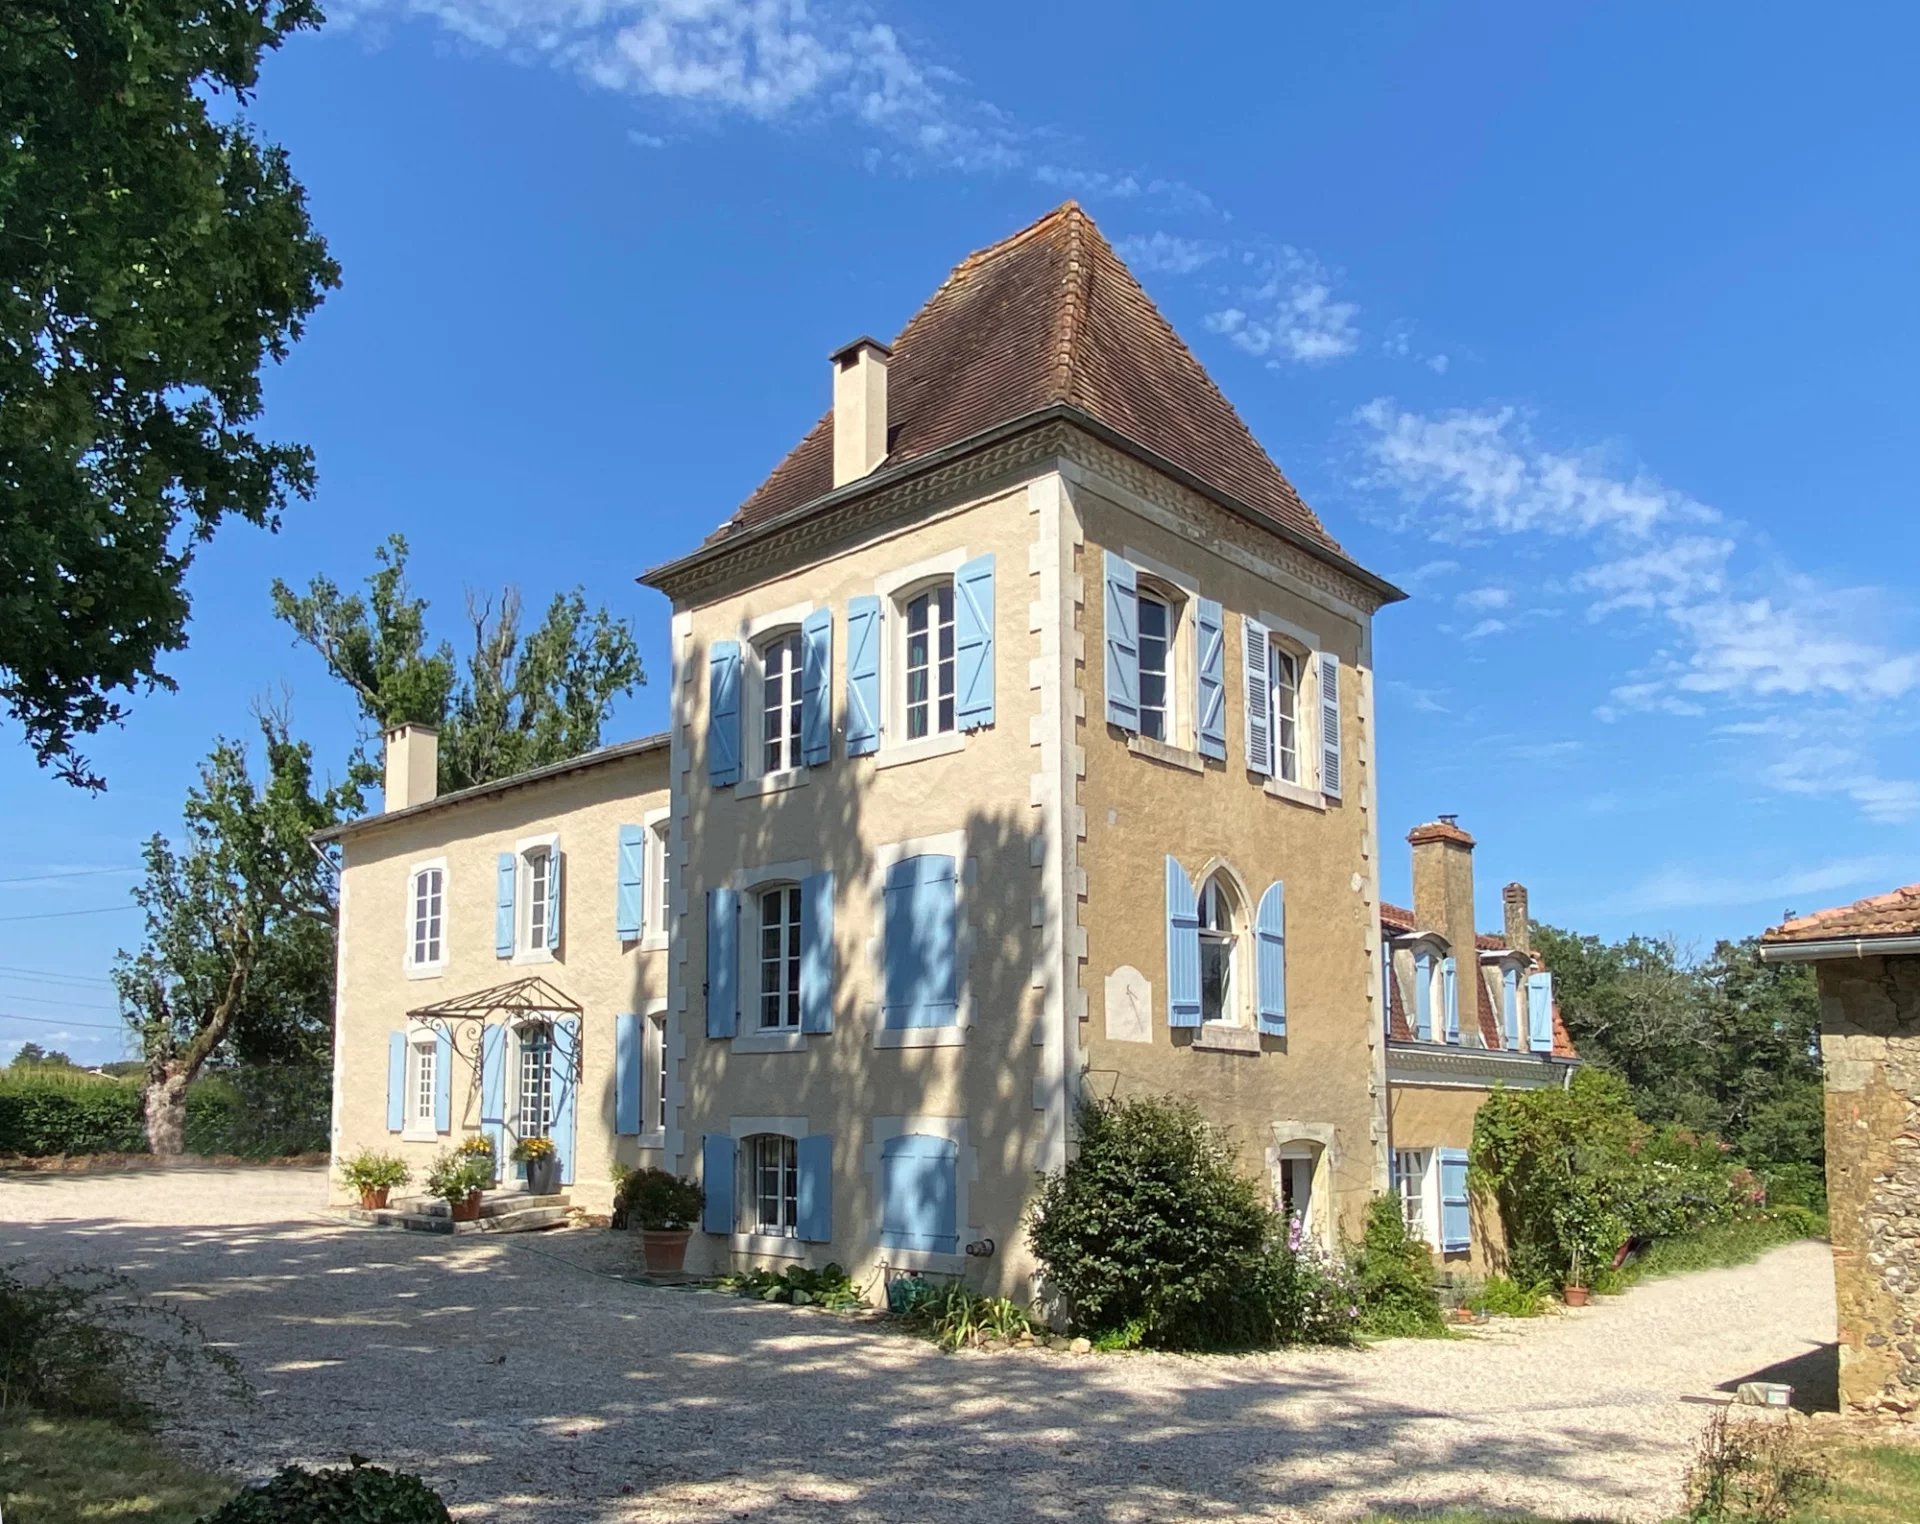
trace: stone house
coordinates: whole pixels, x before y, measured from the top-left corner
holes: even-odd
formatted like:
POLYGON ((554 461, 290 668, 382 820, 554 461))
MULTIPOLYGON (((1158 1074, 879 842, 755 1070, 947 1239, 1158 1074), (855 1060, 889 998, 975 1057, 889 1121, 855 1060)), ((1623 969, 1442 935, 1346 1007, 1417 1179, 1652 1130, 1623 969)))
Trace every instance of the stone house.
POLYGON ((1033 1279, 1020 1222, 1038 1172, 1064 1164, 1082 1098, 1153 1092, 1189 1096, 1233 1133, 1280 1203, 1330 1246, 1403 1171, 1410 1216, 1449 1254, 1484 1258, 1485 1223, 1458 1242, 1454 1160, 1492 1083, 1551 1083, 1570 1055, 1531 1036, 1552 994, 1522 941, 1480 948, 1473 929, 1469 836, 1416 837, 1416 915, 1379 904, 1371 618, 1402 593, 1350 558, 1267 455, 1082 210, 1072 203, 959 264, 890 346, 864 337, 830 356, 831 406, 742 506, 691 552, 643 575, 671 604, 670 732, 443 799, 431 798, 431 737, 416 728, 389 739, 387 811, 336 829, 344 883, 333 1146, 435 1147, 477 1128, 502 1139, 565 1130, 563 1181, 577 1203, 604 1208, 613 1163, 656 1162, 702 1182, 708 1202, 689 1267, 841 1263, 856 1273, 966 1273, 979 1289, 1026 1298, 1033 1279), (1383 976, 1413 1013, 1392 1026, 1383 976), (1510 1023, 1488 1041, 1482 1001, 1510 1023), (1412 983, 1440 967, 1435 1005, 1412 983))
POLYGON ((1890 893, 1784 922, 1762 935, 1760 957, 1767 962, 1811 962, 1816 968, 1825 1099, 1826 1170, 1839 1332, 1839 1389, 1843 1409, 1911 1414, 1920 1406, 1920 883, 1890 893))

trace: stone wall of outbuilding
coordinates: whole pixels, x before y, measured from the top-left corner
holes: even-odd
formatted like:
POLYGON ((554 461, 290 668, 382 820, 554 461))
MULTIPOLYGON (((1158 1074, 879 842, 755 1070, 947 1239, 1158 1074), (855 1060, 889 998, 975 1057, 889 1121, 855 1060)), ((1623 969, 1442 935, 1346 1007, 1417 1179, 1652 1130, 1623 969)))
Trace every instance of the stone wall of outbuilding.
POLYGON ((1920 957, 1870 957, 1820 962, 1821 1042, 1826 1084, 1827 1167, 1840 1346, 1839 1378, 1842 1407, 1851 1410, 1907 1414, 1920 1410, 1920 957))

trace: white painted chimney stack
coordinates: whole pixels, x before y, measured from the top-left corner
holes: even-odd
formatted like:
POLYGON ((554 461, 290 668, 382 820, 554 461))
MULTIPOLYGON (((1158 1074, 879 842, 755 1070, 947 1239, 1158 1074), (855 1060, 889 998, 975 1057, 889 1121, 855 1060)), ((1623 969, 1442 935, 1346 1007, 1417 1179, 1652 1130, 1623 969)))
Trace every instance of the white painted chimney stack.
POLYGON ((437 796, 437 729, 423 724, 405 723, 388 730, 384 735, 385 755, 384 812, 391 812, 430 801, 437 796))
POLYGON ((858 338, 829 357, 833 366, 833 485, 837 488, 871 474, 887 455, 888 417, 887 380, 891 350, 869 337, 858 338))

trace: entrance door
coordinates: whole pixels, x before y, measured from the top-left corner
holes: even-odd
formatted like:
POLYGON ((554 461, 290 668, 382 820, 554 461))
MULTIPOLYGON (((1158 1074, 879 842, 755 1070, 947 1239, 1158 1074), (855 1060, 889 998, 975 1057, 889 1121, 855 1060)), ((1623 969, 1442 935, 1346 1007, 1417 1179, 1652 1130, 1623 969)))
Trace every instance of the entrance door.
POLYGON ((1299 1241, 1315 1239, 1317 1232, 1313 1186, 1316 1160, 1313 1155, 1304 1151, 1284 1153, 1278 1161, 1275 1182, 1276 1206, 1290 1222, 1299 1222, 1299 1241))
MULTIPOLYGON (((554 1141, 560 1184, 572 1184, 574 1177, 574 1088, 581 1028, 577 1016, 528 1019, 514 1029, 507 1079, 509 1098, 508 1131, 512 1140, 546 1136, 554 1141)), ((513 1165, 510 1178, 525 1181, 527 1172, 524 1161, 513 1165)))

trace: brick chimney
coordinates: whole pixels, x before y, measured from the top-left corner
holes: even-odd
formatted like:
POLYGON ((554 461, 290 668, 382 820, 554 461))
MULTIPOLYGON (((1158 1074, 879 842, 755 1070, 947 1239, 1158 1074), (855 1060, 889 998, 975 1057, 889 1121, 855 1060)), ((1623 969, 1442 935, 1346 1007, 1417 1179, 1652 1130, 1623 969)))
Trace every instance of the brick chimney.
POLYGON ((1463 1026, 1472 1019, 1469 993, 1478 970, 1472 857, 1475 839, 1457 825, 1457 816, 1442 816, 1437 820, 1414 827, 1407 839, 1412 850, 1413 908, 1419 930, 1437 932, 1445 938, 1459 966, 1463 1026))
POLYGON ((1524 885, 1515 882, 1505 885, 1503 892, 1504 925, 1505 939, 1509 948, 1516 952, 1530 953, 1530 925, 1528 893, 1524 885))
POLYGON ((437 729, 422 724, 405 723, 388 730, 384 735, 385 755, 384 812, 391 812, 430 801, 437 796, 437 729))
POLYGON ((829 356, 834 369, 832 431, 833 453, 833 484, 836 488, 870 475, 883 461, 888 451, 888 366, 892 351, 869 337, 859 338, 829 356))

